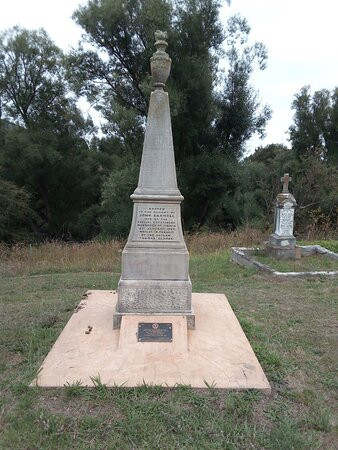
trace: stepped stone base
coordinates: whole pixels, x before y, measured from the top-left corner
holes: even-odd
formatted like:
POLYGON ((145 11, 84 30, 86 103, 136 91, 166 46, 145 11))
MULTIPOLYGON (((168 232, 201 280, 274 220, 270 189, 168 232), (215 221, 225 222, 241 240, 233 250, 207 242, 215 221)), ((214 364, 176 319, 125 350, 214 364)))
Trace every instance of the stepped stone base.
POLYGON ((299 259, 301 256, 301 252, 297 246, 296 248, 296 238, 293 236, 280 236, 274 233, 269 236, 269 240, 266 246, 266 250, 269 255, 277 259, 299 259))

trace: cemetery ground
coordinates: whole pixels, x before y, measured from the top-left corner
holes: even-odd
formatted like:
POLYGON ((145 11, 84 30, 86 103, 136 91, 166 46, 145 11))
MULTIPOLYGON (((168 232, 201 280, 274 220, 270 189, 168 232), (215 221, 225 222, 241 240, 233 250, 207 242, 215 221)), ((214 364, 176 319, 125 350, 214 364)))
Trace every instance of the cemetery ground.
POLYGON ((315 255, 303 257, 297 260, 277 260, 271 256, 265 255, 254 254, 252 258, 259 262, 264 264, 276 270, 283 272, 300 272, 323 271, 332 271, 337 270, 338 265, 337 260, 333 260, 324 255, 315 255))
MULTIPOLYGON (((288 449, 337 448, 337 418, 335 408, 337 382, 335 370, 338 279, 277 279, 263 273, 230 263, 230 245, 257 245, 263 237, 253 231, 244 235, 230 234, 196 235, 189 239, 191 258, 190 270, 194 292, 220 292, 226 295, 240 322, 271 384, 272 395, 264 395, 256 391, 240 392, 227 392, 210 385, 200 391, 182 385, 174 389, 145 385, 134 388, 117 387, 110 390, 101 384, 98 374, 93 373, 94 388, 85 388, 79 383, 56 389, 33 388, 29 386, 43 360, 87 289, 115 289, 120 273, 120 254, 123 242, 75 244, 71 245, 53 243, 31 248, 17 246, 10 251, 5 247, 1 249, 0 276, 0 448, 9 449, 115 448, 120 449, 143 448, 171 448, 288 449)), ((338 240, 320 243, 338 251, 338 240)))

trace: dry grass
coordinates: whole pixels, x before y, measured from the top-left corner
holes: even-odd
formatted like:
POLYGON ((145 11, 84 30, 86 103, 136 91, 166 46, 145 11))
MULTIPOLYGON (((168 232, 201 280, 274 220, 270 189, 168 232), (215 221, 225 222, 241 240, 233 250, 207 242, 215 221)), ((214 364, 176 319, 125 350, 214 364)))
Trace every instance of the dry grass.
MULTIPOLYGON (((125 240, 115 240, 104 242, 94 240, 86 243, 67 243, 59 241, 48 242, 35 245, 19 244, 9 246, 0 242, 0 275, 10 276, 59 272, 79 272, 83 271, 94 272, 118 272, 120 267, 120 256, 125 243, 125 240)), ((200 255, 213 252, 221 251, 232 246, 258 246, 268 239, 269 232, 263 232, 259 230, 247 227, 231 232, 203 232, 185 235, 190 255, 200 255)))
MULTIPOLYGON (((8 276, 60 272, 78 272, 82 271, 95 272, 119 272, 121 253, 125 243, 123 240, 113 240, 108 242, 92 241, 84 243, 68 243, 57 241, 49 242, 36 245, 18 244, 11 246, 0 243, 0 275, 8 276)), ((239 231, 211 233, 198 233, 186 236, 187 244, 191 253, 196 255, 220 250, 235 245, 243 245, 248 246, 261 244, 267 236, 260 231, 247 228, 239 231)))
MULTIPOLYGON (((83 243, 67 243, 59 241, 48 242, 35 245, 19 244, 11 246, 0 242, 0 275, 11 276, 59 272, 119 272, 121 255, 125 240, 115 240, 104 242, 94 240, 83 243)), ((190 255, 200 255, 219 251, 232 246, 258 246, 268 239, 269 231, 265 232, 247 227, 230 232, 203 232, 185 235, 190 255)))
POLYGON ((229 248, 232 246, 245 246, 247 247, 261 245, 264 241, 268 239, 269 232, 263 232, 259 230, 248 227, 230 232, 216 232, 210 233, 206 232, 193 234, 187 236, 187 244, 191 254, 201 254, 213 252, 229 248))
POLYGON ((78 272, 82 271, 99 272, 115 272, 119 270, 120 260, 120 254, 123 248, 124 242, 115 240, 114 241, 104 242, 92 241, 84 243, 67 243, 55 241, 32 246, 19 244, 10 247, 4 244, 0 244, 0 275, 11 276, 18 275, 60 272, 78 272))

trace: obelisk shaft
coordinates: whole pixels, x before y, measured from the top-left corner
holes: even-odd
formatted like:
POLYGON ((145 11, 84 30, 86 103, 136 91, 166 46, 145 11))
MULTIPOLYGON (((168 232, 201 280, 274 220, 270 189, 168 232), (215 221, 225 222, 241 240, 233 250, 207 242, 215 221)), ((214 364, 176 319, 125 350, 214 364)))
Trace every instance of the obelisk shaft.
POLYGON ((170 115, 169 98, 166 92, 160 90, 156 90, 151 93, 146 130, 139 177, 138 186, 134 193, 136 195, 148 195, 161 196, 159 195, 181 196, 180 192, 177 186, 176 172, 174 154, 170 115))

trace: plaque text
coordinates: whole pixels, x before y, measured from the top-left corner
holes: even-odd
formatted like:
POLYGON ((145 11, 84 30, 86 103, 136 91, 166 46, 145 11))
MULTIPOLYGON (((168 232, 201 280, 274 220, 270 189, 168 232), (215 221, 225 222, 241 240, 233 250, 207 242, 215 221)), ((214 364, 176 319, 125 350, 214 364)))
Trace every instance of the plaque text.
POLYGON ((177 211, 175 207, 169 206, 138 206, 137 213, 135 235, 133 239, 147 241, 171 241, 179 239, 177 228, 177 211))

